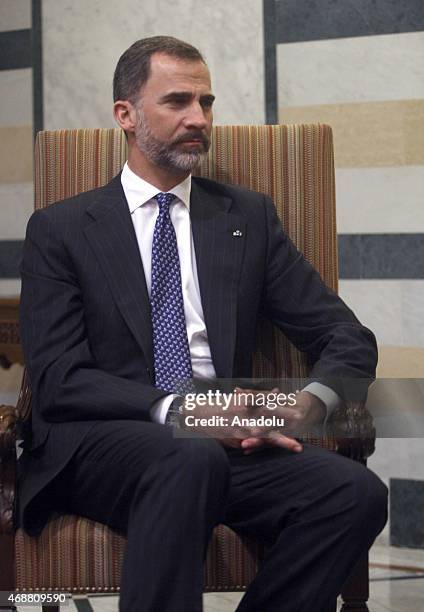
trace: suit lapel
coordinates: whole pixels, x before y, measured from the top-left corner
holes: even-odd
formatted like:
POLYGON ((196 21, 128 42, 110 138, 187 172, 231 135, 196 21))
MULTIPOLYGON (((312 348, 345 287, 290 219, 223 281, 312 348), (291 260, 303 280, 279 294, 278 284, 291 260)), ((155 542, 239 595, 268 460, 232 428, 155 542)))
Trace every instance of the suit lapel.
POLYGON ((220 193, 211 193, 204 183, 193 178, 192 186, 190 212, 201 299, 212 357, 217 377, 232 377, 236 334, 237 292, 245 241, 245 222, 243 217, 229 212, 232 204, 232 199, 220 193))
POLYGON ((85 229, 85 234, 101 265, 108 282, 116 303, 123 317, 143 351, 149 366, 153 371, 153 350, 149 300, 142 262, 132 221, 127 202, 124 195, 119 174, 107 185, 103 189, 98 191, 98 196, 88 207, 87 212, 92 219, 85 229))
MULTIPOLYGON (((200 182, 193 178, 191 197, 190 213, 201 299, 213 362, 218 377, 232 377, 236 334, 237 290, 244 250, 246 226, 244 218, 230 212, 232 199, 220 193, 213 193, 200 182)), ((117 305, 123 317, 143 351, 149 366, 153 371, 153 350, 150 305, 142 262, 132 221, 122 187, 119 173, 107 186, 97 192, 97 197, 86 210, 92 221, 85 227, 85 234, 102 267, 117 305)))

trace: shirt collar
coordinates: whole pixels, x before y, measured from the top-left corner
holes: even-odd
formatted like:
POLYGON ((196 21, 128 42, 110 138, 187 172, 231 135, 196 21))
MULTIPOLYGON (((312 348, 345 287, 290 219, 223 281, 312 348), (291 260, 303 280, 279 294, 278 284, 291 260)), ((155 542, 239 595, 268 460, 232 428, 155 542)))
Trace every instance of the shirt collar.
MULTIPOLYGON (((150 201, 160 190, 137 175, 130 169, 126 161, 121 174, 121 182, 128 203, 129 209, 131 214, 139 207, 150 201)), ((190 211, 191 173, 187 178, 170 190, 169 193, 174 194, 190 211)))

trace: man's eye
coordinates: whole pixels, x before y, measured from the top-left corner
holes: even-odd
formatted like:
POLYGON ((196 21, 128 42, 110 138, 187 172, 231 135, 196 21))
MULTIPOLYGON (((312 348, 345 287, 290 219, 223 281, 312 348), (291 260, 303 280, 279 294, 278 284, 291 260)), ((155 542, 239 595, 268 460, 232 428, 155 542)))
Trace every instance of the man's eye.
POLYGON ((205 99, 207 100, 202 101, 202 103, 201 103, 204 108, 208 109, 212 108, 213 104, 214 101, 210 99, 205 99))

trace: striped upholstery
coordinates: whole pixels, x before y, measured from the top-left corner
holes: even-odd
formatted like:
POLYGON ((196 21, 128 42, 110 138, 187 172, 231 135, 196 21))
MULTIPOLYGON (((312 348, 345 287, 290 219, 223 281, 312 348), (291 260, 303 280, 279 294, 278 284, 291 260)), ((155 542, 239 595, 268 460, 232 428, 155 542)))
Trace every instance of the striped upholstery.
MULTIPOLYGON (((20 590, 45 588, 69 592, 119 592, 120 573, 126 541, 124 537, 110 530, 106 526, 81 517, 66 515, 50 521, 39 537, 35 538, 28 537, 20 528, 16 535, 15 542, 17 577, 16 589, 20 590)), ((244 590, 256 574, 259 560, 263 553, 262 547, 258 542, 239 537, 227 527, 220 525, 214 531, 204 569, 204 582, 206 591, 226 591, 244 590)))
MULTIPOLYGON (((320 273, 326 284, 337 291, 337 255, 333 148, 331 127, 319 124, 315 125, 239 126, 214 126, 211 149, 200 168, 198 174, 224 182, 241 185, 267 194, 273 199, 285 229, 297 246, 320 273)), ((118 129, 82 129, 72 130, 44 131, 38 134, 35 161, 35 207, 40 208, 62 199, 105 184, 120 170, 126 158, 126 142, 123 132, 118 129)), ((279 333, 264 322, 260 328, 260 351, 255 363, 255 375, 270 378, 299 377, 307 375, 306 360, 279 333)))
MULTIPOLYGON (((211 150, 199 169, 199 174, 225 182, 242 185, 272 196, 287 232, 331 288, 337 290, 337 264, 333 149, 331 129, 323 125, 294 125, 290 126, 219 126, 214 128, 211 150)), ((125 540, 104 526, 82 518, 66 516, 51 521, 38 538, 30 538, 19 529, 16 538, 16 584, 19 589, 42 588, 87 592, 115 591, 119 588, 120 572, 125 540)), ((35 158, 35 207, 40 208, 59 200, 104 184, 120 170, 126 158, 126 141, 122 131, 116 129, 82 129, 38 133, 35 158)), ((239 537, 228 529, 221 526, 215 529, 205 568, 205 590, 240 590, 245 588, 256 573, 258 560, 262 553, 260 545, 239 537)), ((306 360, 269 324, 263 323, 260 328, 260 347, 255 360, 255 375, 263 377, 301 377, 307 374, 306 360)), ((335 448, 335 440, 329 439, 324 442, 328 448, 335 448)))
MULTIPOLYGON (((337 291, 338 280, 333 147, 331 127, 323 125, 277 125, 273 126, 219 126, 214 129, 212 146, 209 154, 202 165, 199 174, 223 182, 241 185, 269 195, 274 202, 285 229, 295 244, 318 271, 328 286, 337 291)), ((267 378, 293 378, 307 376, 306 358, 284 339, 280 332, 263 321, 259 329, 259 350, 255 360, 255 376, 267 378)))

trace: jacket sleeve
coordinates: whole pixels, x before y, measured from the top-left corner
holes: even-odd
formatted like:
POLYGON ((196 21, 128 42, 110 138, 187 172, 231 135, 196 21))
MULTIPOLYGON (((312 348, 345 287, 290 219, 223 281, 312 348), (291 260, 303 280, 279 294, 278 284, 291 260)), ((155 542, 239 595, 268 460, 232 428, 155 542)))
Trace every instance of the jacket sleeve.
POLYGON ((264 305, 265 313, 283 332, 298 349, 308 354, 312 366, 310 374, 311 380, 315 380, 330 387, 343 399, 362 400, 370 382, 374 379, 377 360, 377 348, 375 338, 372 332, 361 324, 341 298, 324 283, 319 274, 297 249, 283 230, 272 201, 265 196, 266 223, 268 233, 264 296, 264 305))
POLYGON ((114 375, 98 368, 91 352, 85 325, 83 296, 79 282, 59 229, 45 209, 33 214, 28 224, 21 267, 22 286, 20 308, 20 326, 23 349, 33 395, 41 417, 48 422, 109 419, 139 419, 150 420, 150 409, 154 402, 167 394, 150 385, 114 375))

